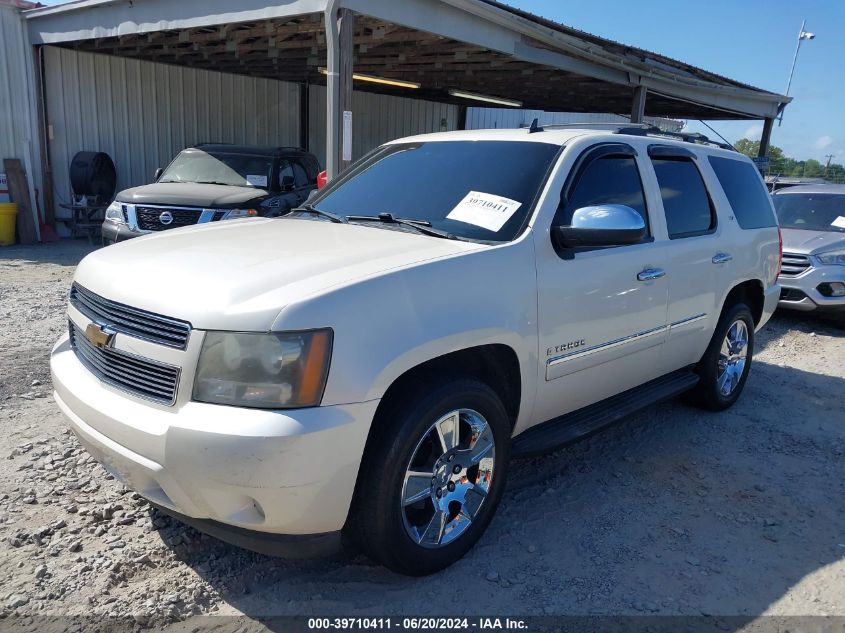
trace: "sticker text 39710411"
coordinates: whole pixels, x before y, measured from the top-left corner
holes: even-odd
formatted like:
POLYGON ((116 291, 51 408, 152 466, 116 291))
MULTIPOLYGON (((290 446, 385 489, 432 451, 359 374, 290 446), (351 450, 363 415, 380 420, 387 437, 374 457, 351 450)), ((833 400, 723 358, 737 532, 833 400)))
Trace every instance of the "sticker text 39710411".
POLYGON ((521 206, 521 202, 504 197, 477 191, 470 191, 453 209, 446 217, 450 219, 478 226, 496 232, 500 230, 504 225, 521 206))

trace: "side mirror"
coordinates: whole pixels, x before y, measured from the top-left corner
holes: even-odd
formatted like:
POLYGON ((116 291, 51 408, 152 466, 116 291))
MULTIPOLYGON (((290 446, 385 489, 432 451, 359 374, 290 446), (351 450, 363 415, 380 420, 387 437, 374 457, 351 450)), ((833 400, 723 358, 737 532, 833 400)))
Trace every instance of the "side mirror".
POLYGON ((293 176, 288 175, 283 177, 282 178, 281 183, 281 187, 282 191, 292 191, 295 187, 295 181, 293 176))
POLYGON ((153 182, 157 182, 161 176, 164 170, 160 167, 155 170, 154 175, 153 182))
POLYGON ((557 226, 552 228, 552 236, 555 246, 566 249, 581 247, 619 246, 639 243, 646 236, 646 227, 642 216, 631 207, 617 204, 607 204, 579 208, 574 212, 570 226, 557 226))

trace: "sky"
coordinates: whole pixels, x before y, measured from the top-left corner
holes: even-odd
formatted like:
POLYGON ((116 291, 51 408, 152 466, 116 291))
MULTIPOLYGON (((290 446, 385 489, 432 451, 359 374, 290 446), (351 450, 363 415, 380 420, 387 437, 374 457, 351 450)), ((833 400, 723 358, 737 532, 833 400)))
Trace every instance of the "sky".
MULTIPOLYGON (((785 90, 802 20, 807 19, 805 30, 815 33, 815 39, 802 42, 789 95, 795 98, 787 107, 780 127, 775 123, 771 141, 792 157, 801 160, 813 158, 825 163, 829 154, 834 154, 833 162, 845 164, 845 2, 838 0, 708 0, 704 2, 685 0, 589 0, 507 0, 509 4, 584 31, 668 56, 757 87, 782 94, 785 90)), ((763 123, 754 121, 724 122, 707 122, 730 142, 743 138, 759 140, 763 123)), ((689 122, 686 129, 715 136, 698 122, 689 122)))
MULTIPOLYGON (((775 124, 771 143, 784 149, 787 155, 800 160, 812 158, 824 163, 832 153, 834 162, 845 162, 845 0, 639 0, 506 0, 509 4, 593 34, 656 52, 769 91, 784 93, 802 19, 808 20, 805 30, 815 33, 816 39, 802 42, 790 93, 795 99, 786 109, 781 127, 775 124)), ((763 124, 755 121, 709 123, 730 142, 743 138, 759 139, 763 124)), ((699 123, 690 121, 686 129, 714 135, 699 123)), ((59 4, 58 0, 46 0, 47 4, 59 4)))

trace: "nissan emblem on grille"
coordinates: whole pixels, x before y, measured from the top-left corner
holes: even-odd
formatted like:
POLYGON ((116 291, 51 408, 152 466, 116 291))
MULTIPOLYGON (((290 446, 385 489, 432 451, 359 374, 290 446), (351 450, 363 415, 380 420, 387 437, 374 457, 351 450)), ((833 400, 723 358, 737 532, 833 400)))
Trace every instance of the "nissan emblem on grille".
POLYGON ((173 215, 168 211, 163 211, 159 216, 159 220, 162 225, 170 225, 173 221, 173 215))

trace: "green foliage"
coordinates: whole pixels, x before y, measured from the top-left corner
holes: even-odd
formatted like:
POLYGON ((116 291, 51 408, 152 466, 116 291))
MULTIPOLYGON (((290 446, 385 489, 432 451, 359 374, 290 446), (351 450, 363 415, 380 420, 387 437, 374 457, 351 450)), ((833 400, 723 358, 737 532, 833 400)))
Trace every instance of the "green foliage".
MULTIPOLYGON (((786 156, 781 148, 772 145, 769 149, 769 168, 767 174, 771 176, 814 177, 823 177, 832 182, 845 183, 845 166, 840 164, 832 163, 827 167, 816 159, 809 159, 805 161, 800 161, 786 156)), ((740 152, 750 157, 756 157, 759 149, 759 142, 744 138, 734 142, 734 147, 740 152)))

